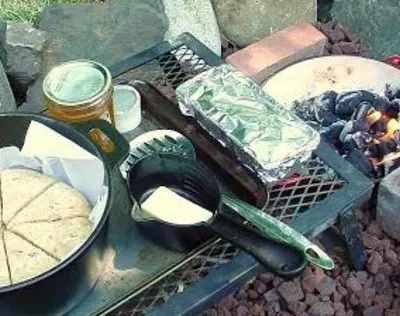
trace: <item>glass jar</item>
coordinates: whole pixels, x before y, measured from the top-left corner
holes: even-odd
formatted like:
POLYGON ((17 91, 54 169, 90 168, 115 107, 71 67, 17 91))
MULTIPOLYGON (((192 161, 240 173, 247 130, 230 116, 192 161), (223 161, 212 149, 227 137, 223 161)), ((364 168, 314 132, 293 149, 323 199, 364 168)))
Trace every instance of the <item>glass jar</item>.
POLYGON ((46 101, 47 114, 52 117, 68 123, 75 123, 84 122, 97 119, 103 119, 109 122, 115 126, 113 99, 113 89, 111 75, 108 69, 102 65, 96 62, 87 60, 78 60, 65 63, 55 67, 46 76, 43 83, 43 90, 46 101))

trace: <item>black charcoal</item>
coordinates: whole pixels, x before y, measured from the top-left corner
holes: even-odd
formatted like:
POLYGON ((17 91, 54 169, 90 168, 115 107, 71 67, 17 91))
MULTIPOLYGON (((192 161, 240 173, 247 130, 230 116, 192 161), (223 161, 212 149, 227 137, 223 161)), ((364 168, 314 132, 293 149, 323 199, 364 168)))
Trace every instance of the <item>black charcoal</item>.
POLYGON ((325 114, 323 118, 320 122, 320 123, 323 127, 327 127, 341 120, 333 113, 329 112, 325 114))
POLYGON ((316 121, 315 113, 313 107, 314 99, 310 99, 310 100, 299 102, 300 101, 295 101, 294 106, 294 110, 297 116, 301 118, 302 120, 307 121, 316 121))
POLYGON ((334 113, 335 109, 336 101, 338 94, 334 91, 331 90, 327 91, 320 96, 315 99, 315 102, 318 103, 323 104, 325 109, 330 112, 334 113))
POLYGON ((392 118, 393 118, 397 119, 399 115, 400 107, 400 99, 394 99, 394 100, 390 102, 390 105, 386 114, 392 118))
POLYGON ((337 96, 338 96, 338 93, 336 91, 332 90, 327 90, 329 91, 326 91, 320 96, 321 100, 328 100, 328 99, 332 101, 332 110, 333 112, 334 108, 337 96))
POLYGON ((341 133, 340 138, 341 141, 343 142, 345 138, 349 135, 354 134, 357 132, 367 132, 369 129, 368 121, 359 119, 360 120, 352 120, 347 122, 344 128, 341 133))
POLYGON ((391 101, 385 96, 379 96, 376 101, 375 104, 375 109, 380 112, 385 113, 390 107, 390 105, 391 101))
POLYGON ((371 145, 369 150, 375 154, 375 158, 383 157, 393 152, 397 149, 397 145, 395 141, 393 140, 389 140, 391 141, 383 141, 377 144, 371 145))
POLYGON ((369 114, 371 114, 375 109, 371 102, 367 101, 363 101, 365 102, 361 102, 357 109, 355 110, 353 114, 352 119, 357 120, 362 120, 366 121, 369 114))
POLYGON ((350 119, 355 110, 359 107, 361 103, 367 101, 372 103, 376 100, 376 96, 372 93, 364 90, 354 91, 345 93, 338 95, 336 102, 335 111, 336 115, 337 115, 341 118, 346 120, 350 119))
POLYGON ((366 149, 371 141, 372 141, 372 138, 369 133, 365 132, 360 132, 360 131, 353 134, 352 133, 352 137, 356 144, 359 149, 366 149))
POLYGON ((394 89, 388 84, 386 84, 384 92, 384 94, 391 102, 395 97, 396 93, 395 89, 394 89))
POLYGON ((349 134, 345 136, 341 142, 341 150, 345 152, 349 152, 353 150, 357 149, 357 144, 354 139, 353 136, 353 134, 349 134))
POLYGON ((365 153, 366 157, 371 158, 379 158, 379 149, 374 143, 374 145, 370 145, 368 149, 368 150, 365 151, 365 153))
POLYGON ((389 169, 393 170, 392 165, 400 166, 400 158, 395 161, 382 164, 374 164, 374 159, 378 160, 393 152, 400 151, 400 129, 394 133, 389 141, 382 141, 381 137, 387 134, 388 122, 393 119, 400 119, 400 90, 387 86, 384 95, 380 96, 365 90, 354 91, 338 94, 334 91, 327 91, 319 96, 297 104, 297 111, 307 117, 307 124, 320 131, 321 138, 328 143, 366 175, 370 177, 377 178, 384 176, 389 169))
POLYGON ((331 143, 335 146, 340 146, 340 135, 342 131, 346 124, 346 121, 340 120, 342 121, 338 121, 327 127, 324 127, 321 131, 321 137, 326 141, 331 143))
POLYGON ((316 119, 325 126, 327 126, 339 120, 335 115, 334 110, 335 112, 335 106, 337 94, 333 91, 329 91, 316 98, 313 104, 316 119))
POLYGON ((371 134, 375 137, 380 137, 386 134, 386 132, 387 122, 384 120, 379 120, 372 125, 370 126, 370 130, 371 134))

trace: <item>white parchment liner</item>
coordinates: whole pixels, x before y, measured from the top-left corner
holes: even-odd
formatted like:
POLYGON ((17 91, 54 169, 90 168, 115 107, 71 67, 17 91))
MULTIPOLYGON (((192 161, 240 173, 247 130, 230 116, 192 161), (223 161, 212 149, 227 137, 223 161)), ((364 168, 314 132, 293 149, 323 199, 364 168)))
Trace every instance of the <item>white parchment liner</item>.
MULTIPOLYGON (((27 131, 24 144, 21 150, 16 147, 4 147, 0 149, 0 170, 12 168, 27 169, 38 171, 48 176, 56 179, 69 185, 77 190, 85 196, 92 206, 92 210, 89 216, 89 220, 93 223, 93 232, 99 223, 105 210, 108 194, 108 188, 104 183, 105 172, 103 162, 95 156, 65 137, 44 125, 36 121, 32 121, 27 131)), ((62 259, 60 263, 68 258, 82 246, 83 242, 62 259)))

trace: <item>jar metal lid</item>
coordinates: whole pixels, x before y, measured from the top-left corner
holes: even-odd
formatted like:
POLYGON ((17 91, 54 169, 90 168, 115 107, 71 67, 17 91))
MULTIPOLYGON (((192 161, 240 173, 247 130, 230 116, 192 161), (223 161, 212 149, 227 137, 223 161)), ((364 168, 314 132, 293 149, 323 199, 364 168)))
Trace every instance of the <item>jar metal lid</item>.
POLYGON ((108 92, 111 86, 111 75, 108 69, 99 63, 88 60, 77 60, 75 61, 67 62, 53 68, 46 76, 43 83, 43 91, 46 97, 56 103, 63 106, 75 106, 93 102, 108 92))

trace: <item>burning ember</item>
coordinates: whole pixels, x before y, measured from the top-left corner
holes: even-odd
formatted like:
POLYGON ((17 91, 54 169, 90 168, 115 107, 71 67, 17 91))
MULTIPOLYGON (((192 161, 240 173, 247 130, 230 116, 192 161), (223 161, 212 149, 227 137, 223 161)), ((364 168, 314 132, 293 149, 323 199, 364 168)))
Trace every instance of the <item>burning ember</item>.
POLYGON ((297 115, 306 121, 313 127, 319 130, 322 138, 333 145, 341 154, 366 175, 372 178, 380 178, 394 169, 400 166, 400 90, 393 89, 388 85, 381 96, 364 90, 355 91, 339 94, 334 91, 327 91, 322 95, 303 102, 296 102, 294 109, 297 115))

